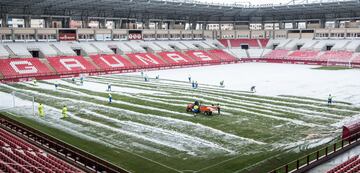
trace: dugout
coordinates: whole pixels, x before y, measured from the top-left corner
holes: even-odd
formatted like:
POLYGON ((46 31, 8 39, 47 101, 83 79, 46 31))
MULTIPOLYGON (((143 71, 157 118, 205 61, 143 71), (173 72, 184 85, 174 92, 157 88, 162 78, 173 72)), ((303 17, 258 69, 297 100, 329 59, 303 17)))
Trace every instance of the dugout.
POLYGON ((348 124, 343 126, 342 139, 350 140, 356 136, 360 134, 360 118, 359 120, 352 122, 354 123, 348 124), (350 138, 348 137, 353 136, 350 138))

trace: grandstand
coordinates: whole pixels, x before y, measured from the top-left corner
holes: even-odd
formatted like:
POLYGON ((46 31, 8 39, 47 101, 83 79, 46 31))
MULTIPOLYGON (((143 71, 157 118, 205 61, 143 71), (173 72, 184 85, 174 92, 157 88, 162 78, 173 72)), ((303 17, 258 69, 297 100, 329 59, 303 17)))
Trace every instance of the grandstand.
POLYGON ((359 118, 360 112, 357 91, 348 89, 358 85, 357 71, 360 66, 360 4, 358 0, 316 0, 312 1, 294 0, 277 3, 255 4, 251 2, 216 3, 182 0, 116 0, 98 1, 84 0, 72 1, 0 0, 0 172, 196 172, 271 172, 276 173, 324 171, 328 173, 359 172, 360 166, 359 153, 333 165, 332 159, 342 158, 341 154, 354 151, 359 144, 359 124, 348 125, 359 118), (205 114, 217 110, 224 116, 213 116, 207 117, 185 112, 185 107, 196 100, 209 105, 205 114), (329 93, 324 94, 321 89, 343 96, 333 104, 324 100, 329 93), (47 115, 43 118, 34 115, 41 102, 45 104, 47 115), (313 84, 317 90, 306 91, 309 84, 292 85, 303 80, 313 84), (58 111, 68 104, 70 118, 61 117, 64 113, 58 111), (352 127, 347 137, 341 136, 340 131, 352 127), (256 85, 269 92, 254 93, 256 85), (32 99, 22 96, 15 96, 16 92, 31 95, 32 99), (312 81, 301 75, 315 73, 312 81), (340 70, 329 72, 315 72, 315 69, 340 70), (287 71, 275 72, 286 66, 290 65, 287 71), (275 77, 267 78, 273 72, 275 77), (239 73, 238 69, 248 69, 239 73), (15 106, 20 103, 28 106, 15 106))

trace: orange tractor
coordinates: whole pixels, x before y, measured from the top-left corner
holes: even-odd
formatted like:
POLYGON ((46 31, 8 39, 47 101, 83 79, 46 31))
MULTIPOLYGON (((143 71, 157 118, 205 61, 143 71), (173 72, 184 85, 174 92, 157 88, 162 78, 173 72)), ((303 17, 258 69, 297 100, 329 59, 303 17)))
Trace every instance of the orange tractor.
POLYGON ((210 115, 208 116, 212 115, 213 112, 218 112, 220 115, 220 107, 218 106, 209 106, 199 105, 199 108, 197 112, 194 112, 193 109, 195 104, 188 104, 186 110, 188 112, 200 113, 204 113, 206 115, 210 115))

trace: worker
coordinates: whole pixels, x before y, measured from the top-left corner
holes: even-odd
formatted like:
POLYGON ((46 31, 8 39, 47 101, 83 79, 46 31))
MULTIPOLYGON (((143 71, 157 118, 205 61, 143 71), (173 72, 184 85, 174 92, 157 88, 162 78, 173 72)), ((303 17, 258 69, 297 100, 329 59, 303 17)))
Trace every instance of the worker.
POLYGON ((72 83, 75 84, 75 78, 73 76, 72 81, 72 83))
POLYGON ((82 76, 80 79, 80 85, 83 86, 84 80, 84 78, 82 76))
POLYGON ((219 116, 221 111, 219 110, 221 110, 220 105, 221 104, 217 104, 218 115, 219 113, 219 116))
POLYGON ((224 80, 223 80, 221 81, 220 82, 220 87, 224 87, 224 80))
POLYGON ((109 92, 108 97, 110 105, 112 102, 112 96, 109 92))
POLYGON ((33 85, 36 86, 37 85, 37 81, 34 77, 33 81, 33 85))
POLYGON ((194 113, 199 113, 199 105, 194 105, 193 110, 194 113))
POLYGON ((59 86, 59 84, 60 83, 56 82, 55 82, 54 86, 55 84, 55 89, 57 90, 59 86))
POLYGON ((333 100, 333 96, 330 94, 329 93, 328 101, 328 105, 331 105, 333 101, 331 100, 333 100))
POLYGON ((191 76, 189 74, 188 79, 189 83, 191 83, 191 76))
POLYGON ((43 103, 39 103, 38 109, 38 113, 40 117, 44 117, 44 108, 42 104, 43 103))
POLYGON ((111 91, 111 82, 110 84, 109 82, 107 91, 111 91))
POLYGON ((67 109, 66 105, 64 105, 62 110, 62 114, 63 118, 67 118, 68 117, 67 113, 67 109))
POLYGON ((250 90, 251 90, 251 92, 255 93, 256 91, 256 86, 252 86, 250 90))

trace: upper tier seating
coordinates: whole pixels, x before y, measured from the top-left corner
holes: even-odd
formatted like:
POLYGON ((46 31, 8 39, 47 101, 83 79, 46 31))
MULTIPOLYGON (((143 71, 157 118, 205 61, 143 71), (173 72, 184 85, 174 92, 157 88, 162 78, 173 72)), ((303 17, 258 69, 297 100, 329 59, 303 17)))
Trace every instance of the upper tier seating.
POLYGON ((54 43, 50 44, 58 51, 59 56, 76 56, 76 54, 73 50, 68 44, 60 42, 61 43, 54 43))
POLYGON ((299 51, 295 51, 288 56, 289 59, 302 60, 316 60, 316 58, 319 54, 321 52, 317 51, 301 51, 297 50, 299 51))
POLYGON ((250 47, 256 47, 256 48, 260 47, 257 41, 257 39, 230 39, 230 43, 232 47, 240 47, 242 45, 248 45, 250 47))
POLYGON ((95 70, 96 68, 88 61, 82 57, 80 56, 72 56, 67 57, 57 57, 47 58, 47 59, 49 63, 57 72, 66 74, 67 73, 77 73, 86 71, 91 70, 95 70))
MULTIPOLYGON (((163 46, 167 47, 168 46, 172 49, 171 46, 175 48, 175 49, 182 50, 182 51, 189 50, 187 49, 189 48, 184 45, 176 41, 172 41, 170 42, 169 42, 161 44, 161 42, 155 42, 155 43, 160 45, 161 47, 165 47, 163 46), (164 46, 162 45, 165 44, 164 46)), ((172 50, 167 50, 167 51, 171 51, 172 50)))
POLYGON ((319 60, 324 61, 328 61, 345 62, 349 62, 351 59, 353 55, 353 53, 349 51, 327 51, 319 57, 319 60))
POLYGON ((227 53, 222 50, 217 49, 219 50, 210 50, 208 51, 209 53, 214 55, 220 58, 221 60, 226 61, 232 61, 237 60, 236 57, 233 56, 227 53))
POLYGON ((262 48, 265 48, 267 45, 269 41, 269 39, 259 39, 260 44, 262 48))
POLYGON ((111 55, 91 55, 90 57, 93 61, 98 66, 102 69, 117 68, 130 68, 134 66, 125 58, 119 55, 114 55, 115 54, 111 55))
POLYGON ((288 55, 289 51, 287 50, 274 50, 269 53, 263 56, 266 58, 273 59, 285 59, 288 55))
POLYGON ((138 66, 142 67, 147 66, 153 67, 160 66, 164 66, 166 63, 154 55, 150 53, 136 53, 132 54, 127 54, 127 55, 130 59, 133 62, 138 66))
POLYGON ((115 45, 123 54, 127 54, 133 52, 133 50, 127 45, 123 42, 111 42, 107 44, 110 44, 115 45))
POLYGON ((192 41, 180 41, 180 43, 184 45, 190 50, 197 50, 198 48, 194 45, 192 41))
POLYGON ((100 42, 93 42, 92 45, 97 49, 98 49, 99 54, 112 54, 114 53, 109 47, 106 43, 100 42))
POLYGON ((0 59, 4 59, 8 58, 10 54, 9 53, 4 47, 4 45, 0 44, 0 59))
POLYGON ((45 152, 25 141, 10 133, 5 130, 0 128, 0 172, 15 173, 21 172, 22 173, 41 173, 64 172, 68 172, 77 173, 82 171, 60 159, 57 158, 45 152))
POLYGON ((136 52, 142 53, 146 53, 146 50, 142 47, 141 46, 137 41, 132 41, 124 43, 129 47, 136 52))
POLYGON ((219 41, 222 45, 226 47, 230 47, 230 45, 228 43, 228 39, 220 39, 219 41))
MULTIPOLYGON (((146 47, 150 49, 155 52, 158 52, 163 51, 166 50, 161 47, 157 45, 152 42, 150 42, 138 41, 138 42, 142 47, 146 47)), ((171 50, 171 46, 170 49, 167 50, 171 50)))
POLYGON ((0 60, 0 73, 6 78, 10 78, 18 76, 24 77, 31 76, 35 76, 53 73, 47 67, 47 66, 42 63, 39 59, 35 58, 28 58, 24 59, 20 58, 14 58, 12 59, 6 59, 0 60))
POLYGON ((170 64, 193 64, 194 62, 195 61, 185 55, 179 52, 159 52, 158 55, 160 55, 164 60, 170 64))
POLYGON ((25 58, 30 58, 33 56, 30 53, 26 48, 25 44, 18 43, 14 44, 16 43, 12 44, 7 44, 7 45, 11 52, 10 57, 25 58))
POLYGON ((49 44, 45 43, 35 43, 33 44, 28 44, 27 47, 28 50, 39 50, 44 56, 45 57, 53 57, 58 55, 57 51, 52 47, 49 44))
POLYGON ((95 55, 101 53, 101 52, 96 49, 93 45, 87 42, 86 43, 70 42, 69 41, 69 46, 73 49, 78 49, 82 50, 82 51, 84 54, 89 56, 90 55, 95 55))

